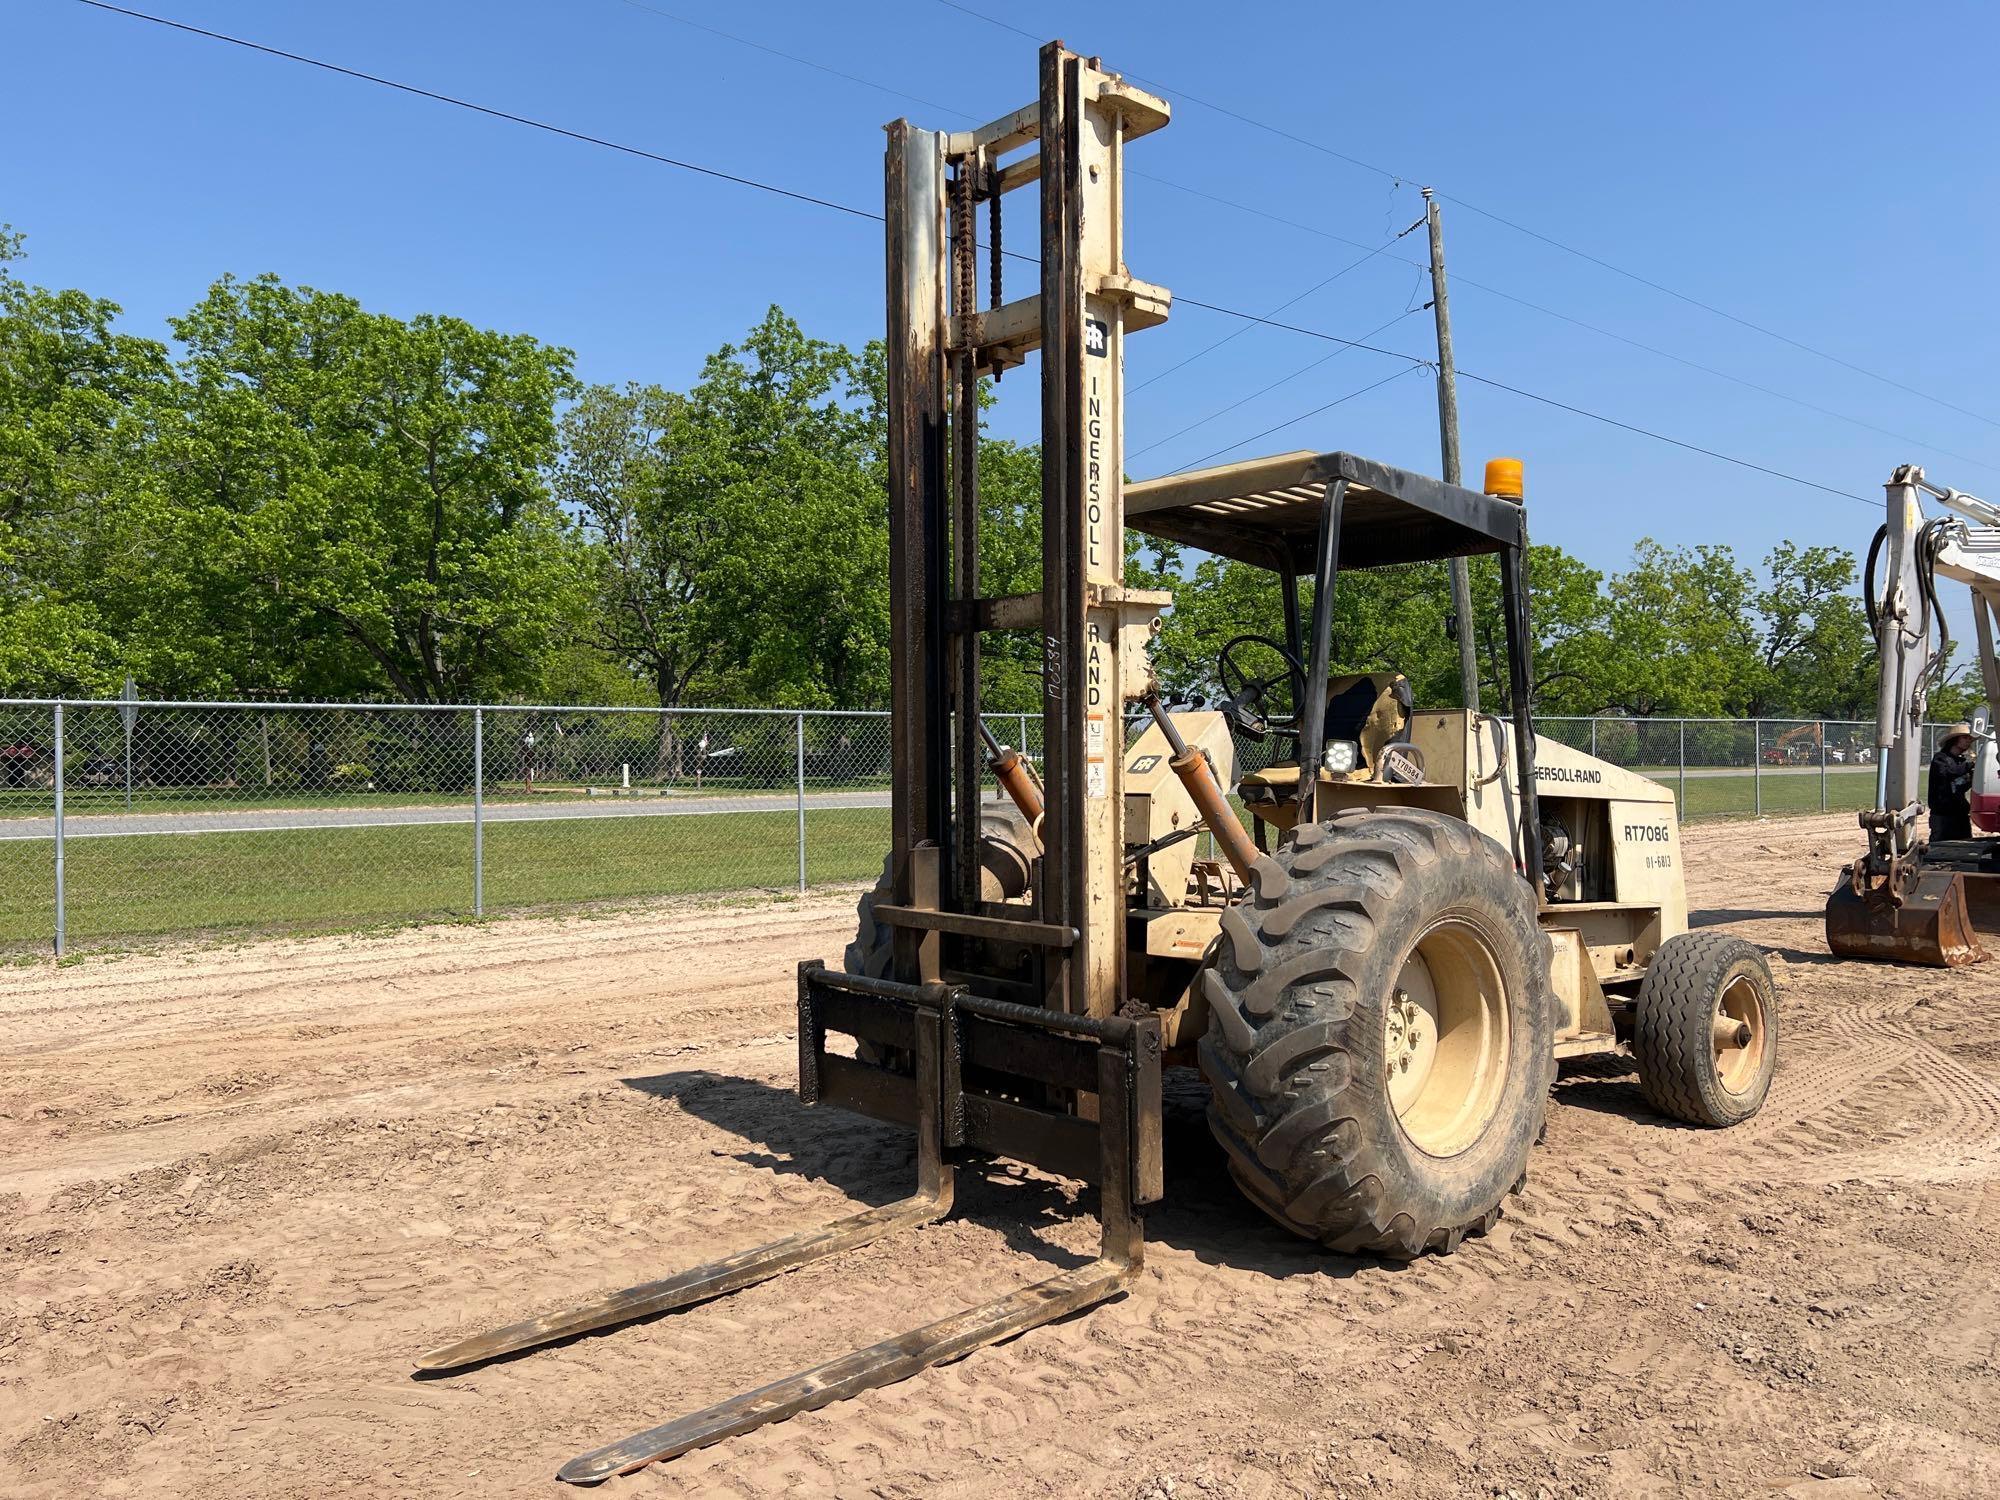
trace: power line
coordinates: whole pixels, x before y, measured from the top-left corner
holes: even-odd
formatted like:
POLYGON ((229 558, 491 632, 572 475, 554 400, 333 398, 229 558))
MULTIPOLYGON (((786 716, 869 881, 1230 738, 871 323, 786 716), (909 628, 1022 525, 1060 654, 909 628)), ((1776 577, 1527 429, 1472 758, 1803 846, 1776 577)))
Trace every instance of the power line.
POLYGON ((1365 342, 1367 335, 1361 340, 1350 339, 1320 330, 1251 313, 1175 293, 1174 305, 1200 309, 1237 318, 1259 325, 1340 344, 1344 346, 1400 359, 1421 365, 1429 363, 1426 359, 1397 350, 1384 348, 1365 342))
POLYGON ((1315 408, 1181 466, 1172 472, 1182 473, 1207 463, 1216 458, 1337 407, 1405 376, 1424 366, 1412 364, 1315 408))
MULTIPOLYGON (((79 4, 264 54, 594 146, 877 223, 884 222, 884 214, 655 152, 515 113, 242 38, 98 0, 76 0, 79 4)), ((1672 437, 1461 369, 1460 375, 1529 399, 1737 466, 1873 506, 1875 502, 1799 476, 1672 437)), ((1358 340, 1186 296, 1175 297, 1178 304, 1401 360, 1410 368, 1426 367, 1429 361, 1402 351, 1384 348, 1358 340)), ((1037 264, 1036 258, 1008 252, 1011 258, 1037 264)))
POLYGON ((1776 330, 1733 313, 1548 236, 1459 197, 1439 193, 1461 207, 1522 234, 1730 322, 1841 367, 1996 428, 2000 428, 2000 421, 1903 383, 1876 371, 1802 342, 1776 330))
MULTIPOLYGON (((1385 251, 1411 230, 1407 230, 1345 265, 1311 287, 1273 308, 1267 316, 1272 316, 1313 295, 1385 251)), ((1142 390, 1215 351, 1249 331, 1252 325, 1246 324, 1242 327, 1130 388, 1129 394, 1142 390)))
MULTIPOLYGON (((1238 329, 1130 388, 1129 395, 1171 375, 1249 332, 1255 324, 1245 323, 1238 329)), ((1285 310, 1331 284, 1372 257, 1364 256, 1270 310, 1272 315, 1285 310)))
MULTIPOLYGON (((1724 309, 1527 226, 1459 196, 1440 192, 1439 196, 1507 228, 1677 300, 1800 351, 1998 429, 2000 421, 1964 407, 1724 309)), ((1394 182, 1402 183, 1420 180, 1415 174, 1403 173, 1332 148, 1325 144, 1135 73, 1125 74, 1135 82, 1169 97, 1177 97, 1254 128, 1394 182)), ((1040 41, 1036 35, 956 0, 935 0, 941 5, 1009 32, 1040 41)))
MULTIPOLYGON (((1963 454, 1932 441, 1895 431, 1655 346, 1461 274, 1455 282, 1653 356, 1853 426, 1998 473, 1995 464, 1963 454)), ((625 6, 829 76, 960 119, 975 119, 969 113, 893 86, 722 29, 641 0, 617 0, 625 6)), ((1296 304, 1387 250, 1421 224, 1422 220, 1372 248, 1363 241, 1152 173, 1129 168, 1130 175, 1241 213, 1364 251, 1363 256, 1271 311, 1272 315, 1296 304)), ((1248 324, 1130 388, 1134 394, 1220 349, 1251 330, 1248 324)), ((981 14, 951 0, 940 0, 941 4, 1031 38, 1033 34, 981 14)), ((1391 254, 1389 259, 1427 273, 1427 263, 1391 254)), ((1497 216, 1455 197, 1457 205, 1497 220, 1497 216)), ((1509 224, 1523 233, 1547 239, 1524 227, 1509 224)), ((1203 107, 1230 112, 1210 103, 1203 107)), ((1389 174, 1399 184, 1406 179, 1389 174)))
POLYGON ((1611 426, 1712 458, 1841 497, 1854 500, 1872 509, 1879 509, 1880 502, 1846 491, 1629 423, 1457 367, 1456 374, 1460 377, 1611 426))
MULTIPOLYGON (((1213 421, 1317 369, 1346 353, 1348 345, 1337 349, 1286 375, 1160 438, 1126 454, 1127 461, 1172 442, 1213 421)), ((1412 310, 1405 309, 1363 337, 1373 337, 1408 316, 1412 310)), ((1430 362, 1411 356, 1403 356, 1409 362, 1405 369, 1431 368, 1430 362)))
MULTIPOLYGON (((1612 341, 1853 426, 2000 473, 1995 463, 1957 452, 1931 440, 1892 430, 1630 337, 1460 273, 1452 277, 1454 288, 1471 288, 1612 341)), ((1352 248, 1368 249, 1364 241, 1160 176, 1132 171, 1132 175, 1227 208, 1352 248)), ((1428 263, 1390 253, 1387 259, 1427 273, 1428 263)), ((1371 255, 1385 255, 1387 244, 1370 251, 1371 255)), ((1459 207, 1472 207, 1454 198, 1459 207)))
POLYGON ((673 157, 526 116, 220 32, 98 0, 76 0, 79 4, 268 55, 558 136, 693 173, 876 222, 883 222, 883 215, 832 200, 673 157))

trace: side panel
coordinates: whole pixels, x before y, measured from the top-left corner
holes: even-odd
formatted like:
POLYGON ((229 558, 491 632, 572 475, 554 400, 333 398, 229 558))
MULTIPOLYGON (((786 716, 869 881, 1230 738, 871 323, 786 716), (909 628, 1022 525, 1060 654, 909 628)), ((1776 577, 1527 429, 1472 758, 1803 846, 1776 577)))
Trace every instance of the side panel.
POLYGON ((1687 930, 1684 872, 1673 804, 1616 800, 1607 802, 1614 866, 1615 888, 1613 898, 1622 903, 1658 906, 1661 922, 1659 942, 1687 930))
MULTIPOLYGON (((1612 914, 1581 918, 1601 976, 1623 965, 1608 961, 1627 948, 1636 948, 1641 962, 1666 938, 1687 930, 1685 886, 1673 792, 1666 786, 1548 738, 1537 736, 1534 763, 1545 816, 1560 819, 1583 854, 1581 888, 1568 891, 1583 906, 1652 908, 1635 916, 1612 914)), ((1413 716, 1411 739, 1425 754, 1429 781, 1452 777, 1464 794, 1466 820, 1520 856, 1511 726, 1494 716, 1478 716, 1470 733, 1463 710, 1425 712, 1413 716)), ((1561 900, 1549 908, 1550 920, 1574 908, 1561 900)))
MULTIPOLYGON (((1127 849, 1148 845, 1199 822, 1198 808, 1169 764, 1173 753, 1158 725, 1149 725, 1124 756, 1124 838, 1127 849)), ((1201 840, 1189 838, 1167 846, 1146 860, 1147 889, 1136 894, 1140 904, 1154 909, 1184 905, 1188 882, 1201 840)), ((1221 785, 1228 786, 1234 779, 1233 744, 1226 721, 1216 712, 1184 712, 1173 715, 1174 723, 1189 747, 1205 751, 1221 785)))

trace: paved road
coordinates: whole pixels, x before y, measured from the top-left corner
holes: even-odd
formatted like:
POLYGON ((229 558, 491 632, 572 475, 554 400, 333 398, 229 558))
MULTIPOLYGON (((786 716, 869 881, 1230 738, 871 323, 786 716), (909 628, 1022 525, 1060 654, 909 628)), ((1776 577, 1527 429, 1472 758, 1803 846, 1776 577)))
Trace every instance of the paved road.
MULTIPOLYGON (((426 807, 331 807, 296 809, 241 809, 125 814, 65 815, 65 839, 122 836, 468 824, 473 820, 470 803, 426 807)), ((485 823, 644 817, 674 817, 753 812, 796 812, 799 803, 794 793, 730 795, 726 797, 564 799, 559 801, 489 803, 484 810, 485 823)), ((888 791, 808 792, 804 800, 808 812, 849 808, 888 808, 888 791)), ((54 838, 53 816, 0 821, 0 841, 54 838)))

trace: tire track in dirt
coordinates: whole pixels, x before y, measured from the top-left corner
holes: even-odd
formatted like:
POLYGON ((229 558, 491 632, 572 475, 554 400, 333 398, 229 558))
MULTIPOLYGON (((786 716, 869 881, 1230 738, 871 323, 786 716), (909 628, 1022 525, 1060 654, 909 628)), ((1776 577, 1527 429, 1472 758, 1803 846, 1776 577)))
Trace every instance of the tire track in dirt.
MULTIPOLYGON (((279 1500, 352 1492, 457 1497, 548 1493, 567 1455, 1072 1265, 1095 1253, 1093 1196, 1022 1171, 964 1172, 959 1213, 942 1223, 688 1312, 440 1382, 409 1379, 414 1352, 473 1328, 677 1269, 907 1192, 914 1168, 906 1135, 792 1097, 791 965, 839 952, 852 914, 836 900, 693 918, 686 910, 125 959, 1 976, 0 1202, 13 1216, 0 1241, 0 1490, 38 1500, 88 1491, 185 1500, 248 1484, 279 1500), (76 1109, 59 1120, 29 1117, 45 1098, 76 1109)), ((1648 1115, 1631 1078, 1565 1077, 1526 1188, 1487 1238, 1404 1268, 1326 1256, 1270 1225, 1234 1193, 1182 1079, 1169 1090, 1169 1200, 1150 1215, 1147 1269, 1123 1299, 919 1377, 614 1482, 603 1494, 1161 1495, 1295 1495, 1305 1488, 1421 1499, 1504 1490, 1623 1496, 1766 1493, 1838 1461, 1910 1497, 1982 1492, 2000 1452, 1992 1216, 2000 973, 1907 977, 1863 966, 1813 962, 1819 897, 1853 828, 1847 820, 1687 831, 1695 901, 1782 952, 1783 1058, 1768 1114, 1749 1132, 1688 1131, 1648 1115)))

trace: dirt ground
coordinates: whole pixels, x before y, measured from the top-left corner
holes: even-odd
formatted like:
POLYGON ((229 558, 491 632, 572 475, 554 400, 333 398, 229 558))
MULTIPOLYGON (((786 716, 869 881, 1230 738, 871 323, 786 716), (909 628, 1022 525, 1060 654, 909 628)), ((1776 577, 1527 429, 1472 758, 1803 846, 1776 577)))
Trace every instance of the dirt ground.
MULTIPOLYGON (((851 929, 851 894, 694 917, 686 910, 215 949, 0 972, 0 1492, 12 1496, 555 1495, 554 1467, 571 1454, 1088 1258, 1096 1241, 1089 1196, 1019 1171, 966 1174, 954 1218, 712 1304, 448 1380, 413 1380, 411 1355, 458 1335, 902 1196, 913 1176, 907 1135, 794 1100, 793 964, 837 952, 851 929)), ((1727 925, 1769 950, 1783 996, 1782 1062, 1763 1115, 1726 1134, 1676 1128, 1648 1114, 1629 1075, 1565 1075, 1528 1187, 1489 1238, 1406 1267, 1326 1256, 1270 1226, 1235 1196, 1199 1117, 1199 1084, 1172 1085, 1168 1203, 1152 1212, 1144 1277, 1125 1299, 908 1381, 610 1483, 606 1495, 1175 1496, 1968 1496, 2000 1493, 2000 966, 1951 974, 1833 962, 1822 951, 1818 905, 1856 834, 1846 816, 1696 828, 1687 838, 1695 922, 1727 925)))

